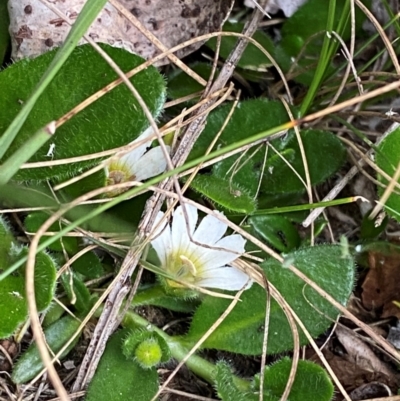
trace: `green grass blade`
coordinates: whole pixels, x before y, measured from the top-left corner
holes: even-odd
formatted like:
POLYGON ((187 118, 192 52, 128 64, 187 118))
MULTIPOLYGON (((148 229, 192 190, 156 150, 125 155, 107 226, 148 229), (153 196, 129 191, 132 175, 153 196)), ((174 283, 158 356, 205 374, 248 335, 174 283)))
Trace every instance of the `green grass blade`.
MULTIPOLYGON (((300 112, 300 116, 304 116, 307 112, 310 107, 323 80, 328 65, 330 61, 330 56, 332 52, 332 48, 338 45, 333 44, 331 39, 326 35, 325 35, 316 71, 313 80, 307 93, 301 105, 300 112)), ((326 28, 326 32, 331 32, 334 27, 334 20, 336 5, 336 0, 329 0, 329 7, 328 18, 326 28)))
MULTIPOLYGON (((260 209, 256 211, 252 214, 253 216, 286 213, 315 209, 321 207, 325 208, 328 207, 341 205, 345 204, 352 203, 362 198, 358 196, 349 197, 340 199, 335 199, 330 201, 326 201, 318 202, 310 204, 303 204, 291 206, 279 207, 274 208, 270 209, 260 209)), ((229 216, 237 216, 232 214, 229 216)))

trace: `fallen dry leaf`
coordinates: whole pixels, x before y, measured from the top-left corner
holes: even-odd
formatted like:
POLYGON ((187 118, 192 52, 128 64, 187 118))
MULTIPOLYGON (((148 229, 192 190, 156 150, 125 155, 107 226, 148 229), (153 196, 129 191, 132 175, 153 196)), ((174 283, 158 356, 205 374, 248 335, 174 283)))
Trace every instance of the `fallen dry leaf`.
MULTIPOLYGON (((151 32, 168 48, 172 48, 178 44, 201 35, 219 30, 231 7, 232 0, 137 0, 133 2, 128 0, 117 0, 124 6, 151 32)), ((71 27, 39 0, 30 0, 21 2, 20 0, 9 0, 10 28, 12 43, 12 58, 16 60, 27 57, 34 57, 62 44, 71 27)), ((149 59, 161 52, 123 16, 108 2, 88 31, 89 36, 97 42, 107 43, 115 47, 120 47, 149 59)), ((66 16, 72 25, 75 21, 86 0, 54 0, 50 2, 66 16)), ((202 43, 197 42, 176 53, 177 57, 183 57, 200 47, 202 43)), ((164 64, 168 61, 164 59, 158 65, 164 64)), ((80 44, 85 43, 83 39, 80 44)))
POLYGON ((352 400, 353 401, 358 401, 381 397, 388 397, 392 395, 390 388, 386 384, 378 382, 370 382, 360 386, 354 390, 349 394, 352 400))
MULTIPOLYGON (((337 355, 325 347, 323 351, 324 356, 335 374, 347 392, 350 392, 365 384, 375 382, 380 382, 389 386, 392 390, 396 390, 399 382, 397 378, 389 377, 383 373, 367 371, 358 366, 353 360, 353 362, 346 360, 345 356, 337 355)), ((315 354, 309 359, 320 365, 323 366, 319 358, 315 354)), ((344 398, 338 393, 334 400, 341 400, 344 398)))
MULTIPOLYGON (((332 341, 330 341, 330 346, 325 347, 322 351, 325 358, 345 390, 350 393, 363 386, 372 384, 377 382, 389 387, 393 393, 397 391, 400 380, 399 375, 393 374, 390 377, 383 373, 369 370, 365 370, 355 361, 348 358, 346 353, 336 354, 329 349, 333 346, 332 341)), ((306 359, 310 360, 322 366, 324 366, 319 358, 312 349, 308 349, 306 352, 306 359)), ((336 394, 333 401, 343 401, 343 397, 336 387, 336 394)), ((355 394, 359 393, 357 390, 355 394)))
POLYGON ((400 252, 398 248, 395 244, 389 244, 386 253, 382 252, 370 251, 368 255, 369 264, 370 268, 362 286, 362 301, 365 309, 378 311, 382 308, 381 318, 393 316, 400 318, 400 309, 392 301, 400 301, 400 293, 399 289, 400 277, 400 252))
POLYGON ((395 376, 389 366, 379 359, 367 344, 356 336, 351 330, 338 326, 334 332, 345 349, 347 353, 347 360, 357 365, 357 367, 365 371, 382 373, 389 377, 395 376))

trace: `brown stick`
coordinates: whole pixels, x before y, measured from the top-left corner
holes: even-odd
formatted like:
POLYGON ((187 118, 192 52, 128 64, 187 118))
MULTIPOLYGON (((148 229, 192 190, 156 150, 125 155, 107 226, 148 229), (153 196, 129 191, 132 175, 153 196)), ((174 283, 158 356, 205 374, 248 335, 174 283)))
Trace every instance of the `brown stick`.
MULTIPOLYGON (((120 278, 111 291, 97 325, 93 336, 72 389, 74 392, 85 388, 93 376, 105 347, 108 337, 112 334, 112 330, 120 323, 119 311, 123 301, 119 295, 121 291, 131 287, 130 279, 141 257, 141 253, 138 249, 152 228, 155 218, 165 199, 164 191, 157 191, 146 203, 141 222, 138 229, 137 236, 122 264, 120 278)), ((212 99, 194 113, 200 116, 191 123, 184 132, 182 140, 172 159, 173 165, 177 167, 183 165, 193 146, 204 128, 209 108, 216 100, 212 99)), ((224 64, 218 77, 211 87, 208 93, 204 93, 203 98, 223 88, 231 77, 237 64, 247 45, 248 40, 241 38, 224 64)), ((244 27, 243 34, 250 37, 254 34, 260 21, 263 17, 263 13, 255 9, 250 20, 244 27)), ((173 184, 173 179, 167 179, 159 184, 161 190, 170 190, 173 184)), ((264 0, 261 5, 265 7, 268 0, 264 0)))

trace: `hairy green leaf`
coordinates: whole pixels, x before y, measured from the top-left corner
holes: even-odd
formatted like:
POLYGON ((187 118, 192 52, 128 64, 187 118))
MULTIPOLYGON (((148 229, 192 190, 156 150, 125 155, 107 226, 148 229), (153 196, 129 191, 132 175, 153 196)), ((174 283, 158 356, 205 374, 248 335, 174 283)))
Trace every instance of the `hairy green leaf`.
MULTIPOLYGON (((257 285, 253 285, 250 289, 244 292, 235 308, 202 345, 206 348, 213 348, 245 354, 256 355, 261 355, 264 327, 266 297, 264 289, 257 285)), ((352 291, 354 279, 354 261, 348 257, 342 258, 341 246, 327 245, 303 248, 288 254, 287 261, 291 261, 295 266, 343 305, 345 305, 352 291)), ((269 281, 275 286, 302 321, 310 333, 315 337, 324 332, 338 316, 338 311, 329 303, 290 271, 274 259, 270 259, 261 265, 269 281)), ((189 346, 199 340, 210 327, 221 315, 230 303, 228 300, 214 297, 206 297, 202 304, 196 311, 188 334, 185 339, 189 346)), ((268 338, 268 353, 272 354, 293 349, 293 340, 291 330, 284 313, 278 303, 273 300, 271 304, 271 311, 268 338)), ((307 339, 300 331, 300 344, 307 344, 307 339)))
POLYGON ((265 215, 263 216, 252 216, 248 221, 253 234, 259 239, 268 243, 281 252, 289 252, 296 248, 300 245, 301 240, 298 232, 294 226, 285 216, 279 215, 265 215))
MULTIPOLYGON (((80 321, 70 316, 66 316, 57 321, 44 330, 47 344, 54 353, 60 351, 70 338, 78 329, 80 325, 80 321)), ((30 380, 38 374, 44 367, 37 347, 34 342, 22 355, 14 366, 12 374, 12 380, 18 384, 24 383, 30 380)), ((70 350, 75 346, 77 339, 71 343, 71 344, 61 356, 61 358, 67 355, 70 350)))
MULTIPOLYGON (((332 399, 334 392, 334 387, 328 375, 324 369, 318 365, 309 361, 299 360, 295 375, 294 381, 288 400, 293 401, 328 401, 332 399)), ((290 358, 286 357, 266 368, 264 379, 264 400, 280 399, 285 389, 289 377, 292 361, 290 358)), ((258 374, 252 388, 256 391, 259 390, 260 383, 259 382, 260 378, 258 374)), ((258 395, 254 395, 249 400, 258 401, 258 395)))
MULTIPOLYGON (((43 212, 35 212, 30 214, 26 217, 24 221, 24 225, 27 231, 31 233, 36 233, 39 229, 46 221, 49 217, 49 215, 43 212)), ((49 248, 54 251, 61 251, 65 250, 68 254, 72 255, 78 251, 78 242, 76 237, 63 237, 62 240, 59 240, 50 245, 49 248)), ((64 228, 66 226, 60 222, 54 222, 47 231, 60 231, 60 228, 64 228)), ((40 243, 44 242, 47 238, 43 236, 40 241, 40 243)))
POLYGON ((61 282, 64 288, 68 298, 70 302, 80 314, 86 314, 91 309, 92 305, 90 296, 90 292, 84 283, 78 276, 79 275, 69 271, 67 271, 61 275, 61 282))
MULTIPOLYGON (((400 162, 400 128, 398 128, 392 132, 379 144, 378 149, 379 150, 376 154, 376 162, 379 168, 381 169, 391 177, 393 177, 400 162)), ((385 204, 385 209, 387 213, 398 221, 400 221, 400 189, 395 187, 389 198, 387 200, 385 204)), ((384 185, 384 187, 378 186, 378 193, 381 197, 389 182, 389 181, 380 174, 378 174, 378 179, 380 183, 384 185)))
MULTIPOLYGON (((139 136, 148 126, 148 120, 135 98, 125 85, 121 85, 106 94, 77 114, 58 128, 52 139, 52 152, 47 144, 29 160, 31 162, 46 161, 86 155, 125 145, 139 136)), ((75 49, 55 78, 47 88, 36 104, 4 158, 6 158, 25 143, 30 136, 50 121, 58 119, 87 98, 117 78, 116 74, 102 57, 89 45, 84 45, 75 49)), ((18 113, 27 98, 54 57, 56 51, 51 51, 31 60, 23 60, 10 66, 0 74, 0 133, 4 131, 18 113)), ((165 97, 165 86, 164 79, 154 67, 150 67, 134 76, 131 81, 155 117, 160 113, 165 97)), ((99 162, 94 160, 44 168, 20 170, 14 178, 19 180, 42 179, 58 176, 74 175, 99 162)), ((103 44, 102 47, 125 73, 144 62, 142 58, 121 49, 117 49, 103 44)))
POLYGON ((242 187, 236 183, 225 180, 214 175, 197 175, 191 183, 191 187, 195 190, 219 205, 228 210, 245 214, 252 214, 256 209, 256 201, 248 193, 247 189, 242 187))
MULTIPOLYGON (((20 268, 12 275, 6 277, 0 281, 0 309, 2 312, 0 315, 0 338, 5 338, 13 334, 17 327, 27 319, 28 315, 28 309, 25 286, 25 268, 20 268)), ((35 296, 38 310, 43 311, 49 306, 54 294, 56 286, 56 267, 52 258, 43 252, 36 255, 34 278, 35 290, 35 296)), ((12 235, 10 230, 2 218, 0 218, 0 272, 4 271, 19 258, 27 255, 28 249, 17 244, 12 235)))

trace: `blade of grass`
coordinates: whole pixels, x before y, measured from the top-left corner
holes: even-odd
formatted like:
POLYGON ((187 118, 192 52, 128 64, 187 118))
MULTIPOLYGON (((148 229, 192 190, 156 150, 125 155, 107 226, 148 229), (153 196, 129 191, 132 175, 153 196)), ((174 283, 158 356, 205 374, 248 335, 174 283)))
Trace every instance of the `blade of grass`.
POLYGON ((325 35, 318 63, 313 80, 307 93, 301 105, 300 112, 301 117, 305 115, 310 107, 319 88, 321 84, 329 64, 331 55, 333 50, 332 46, 338 46, 331 39, 329 34, 333 29, 335 12, 336 8, 336 0, 330 0, 329 2, 328 17, 327 21, 326 28, 327 35, 325 35))
POLYGON ((7 159, 0 167, 0 186, 7 184, 10 179, 16 174, 21 165, 29 160, 29 158, 39 150, 52 136, 55 132, 56 123, 53 121, 38 131, 20 148, 7 159))
MULTIPOLYGON (((353 196, 345 198, 322 202, 318 202, 310 204, 303 204, 291 206, 272 208, 274 209, 260 209, 254 212, 252 215, 264 215, 284 213, 294 212, 298 211, 314 209, 320 207, 327 207, 341 205, 345 204, 352 203, 358 200, 365 200, 365 198, 358 196, 353 196)), ((233 214, 229 215, 233 217, 233 214)))
POLYGON ((21 128, 38 99, 55 76, 76 46, 81 37, 83 36, 93 21, 99 13, 108 0, 88 0, 85 4, 67 37, 64 43, 60 48, 30 97, 26 102, 19 113, 4 133, 0 139, 0 158, 2 158, 21 128))

